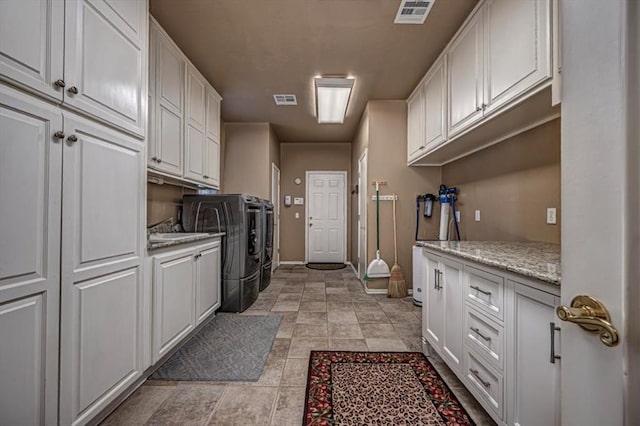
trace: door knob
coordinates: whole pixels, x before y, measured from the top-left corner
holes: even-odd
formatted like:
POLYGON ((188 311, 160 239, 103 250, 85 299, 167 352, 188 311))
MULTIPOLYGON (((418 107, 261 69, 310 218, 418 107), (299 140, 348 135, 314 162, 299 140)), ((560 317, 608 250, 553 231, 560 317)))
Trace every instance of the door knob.
POLYGON ((619 337, 617 329, 611 322, 610 314, 601 301, 594 297, 585 295, 578 295, 571 301, 571 307, 563 306, 559 306, 556 310, 557 315, 561 320, 578 324, 582 328, 591 333, 598 333, 602 343, 610 347, 616 346, 619 342, 619 337))

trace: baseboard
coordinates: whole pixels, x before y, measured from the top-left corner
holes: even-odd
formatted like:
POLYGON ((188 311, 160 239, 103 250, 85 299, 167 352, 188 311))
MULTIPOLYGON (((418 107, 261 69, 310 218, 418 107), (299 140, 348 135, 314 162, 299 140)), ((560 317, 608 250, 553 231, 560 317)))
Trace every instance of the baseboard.
POLYGON ((307 264, 303 261, 280 261, 280 265, 304 265, 307 264))
POLYGON ((357 278, 358 276, 358 272, 355 267, 351 262, 346 262, 344 263, 348 266, 351 266, 351 268, 357 278))
MULTIPOLYGON (((369 289, 365 280, 364 283, 365 292, 372 295, 376 294, 388 294, 388 289, 369 289)), ((407 292, 410 297, 413 293, 412 289, 408 289, 407 292)))

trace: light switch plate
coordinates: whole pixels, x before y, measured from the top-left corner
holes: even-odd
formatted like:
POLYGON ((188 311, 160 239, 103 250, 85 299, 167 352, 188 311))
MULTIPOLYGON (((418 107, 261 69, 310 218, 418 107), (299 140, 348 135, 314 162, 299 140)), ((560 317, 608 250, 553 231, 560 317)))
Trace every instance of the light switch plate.
POLYGON ((482 219, 481 218, 480 210, 475 210, 475 221, 478 222, 482 219))
POLYGON ((557 224, 556 208, 547 208, 547 216, 546 223, 549 224, 557 224))

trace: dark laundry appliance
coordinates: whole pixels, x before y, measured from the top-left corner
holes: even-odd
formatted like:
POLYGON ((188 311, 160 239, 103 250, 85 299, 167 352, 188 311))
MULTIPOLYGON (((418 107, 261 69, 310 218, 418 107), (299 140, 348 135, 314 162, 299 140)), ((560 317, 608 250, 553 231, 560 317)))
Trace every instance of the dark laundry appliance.
POLYGON ((268 287, 271 281, 273 253, 274 248, 273 243, 274 237, 273 233, 274 227, 274 207, 271 201, 262 199, 262 206, 263 230, 263 257, 261 278, 260 285, 260 291, 262 291, 268 287))
POLYGON ((222 241, 222 299, 221 310, 227 312, 243 312, 253 304, 259 295, 262 270, 262 260, 264 249, 262 238, 263 231, 262 205, 258 197, 242 194, 217 194, 215 195, 184 195, 182 221, 186 232, 225 232, 226 234, 222 241))

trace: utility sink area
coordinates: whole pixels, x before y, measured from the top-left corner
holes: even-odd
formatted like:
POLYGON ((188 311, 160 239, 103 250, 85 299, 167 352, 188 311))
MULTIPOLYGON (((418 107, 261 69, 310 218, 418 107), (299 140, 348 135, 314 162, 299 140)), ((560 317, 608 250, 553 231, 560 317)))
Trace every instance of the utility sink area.
POLYGON ((149 242, 157 242, 174 241, 178 241, 190 239, 196 237, 204 236, 209 235, 206 233, 154 233, 149 235, 149 242))

